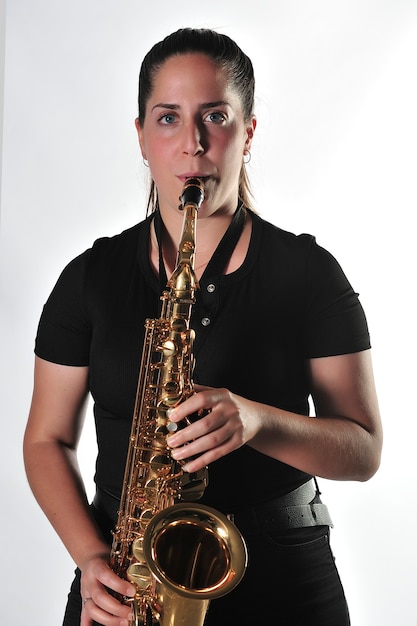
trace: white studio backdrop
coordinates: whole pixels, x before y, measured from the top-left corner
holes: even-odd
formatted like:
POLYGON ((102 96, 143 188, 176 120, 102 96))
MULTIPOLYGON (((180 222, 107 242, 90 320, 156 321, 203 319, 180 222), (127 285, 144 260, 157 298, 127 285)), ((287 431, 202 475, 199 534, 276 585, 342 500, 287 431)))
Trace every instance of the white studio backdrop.
MULTIPOLYGON (((417 136, 417 6, 414 0, 274 0, 227 2, 220 6, 183 0, 147 4, 132 0, 71 0, 8 0, 6 15, 1 215, 1 399, 2 586, 1 623, 14 625, 59 626, 74 566, 30 493, 23 470, 21 443, 31 396, 34 336, 42 306, 63 266, 100 236, 115 234, 144 217, 146 178, 135 136, 137 76, 141 59, 153 43, 180 26, 212 27, 233 37, 252 58, 256 71, 258 125, 249 168, 259 212, 273 223, 294 232, 310 232, 337 257, 362 300, 371 330, 375 371, 385 432, 383 463, 379 472, 368 484, 320 482, 334 521, 333 546, 349 602, 353 626, 417 626, 417 550, 414 527, 417 511, 415 500, 416 465, 415 354, 415 241, 412 218, 416 208, 417 136)), ((90 411, 81 446, 81 460, 88 490, 91 494, 95 442, 90 411)))

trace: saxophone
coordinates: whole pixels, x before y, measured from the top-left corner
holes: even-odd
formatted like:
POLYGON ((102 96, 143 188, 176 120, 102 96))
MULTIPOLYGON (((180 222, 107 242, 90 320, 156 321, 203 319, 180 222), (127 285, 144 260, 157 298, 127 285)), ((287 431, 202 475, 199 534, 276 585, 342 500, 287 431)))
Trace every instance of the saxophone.
POLYGON ((247 555, 245 543, 239 531, 226 516, 210 507, 190 501, 202 497, 207 481, 207 469, 189 474, 182 471, 182 463, 172 459, 166 439, 171 429, 178 427, 169 421, 169 412, 194 393, 192 380, 194 331, 190 327, 191 312, 198 283, 194 271, 196 216, 205 195, 202 180, 190 177, 185 183, 180 199, 184 217, 182 236, 179 246, 176 267, 161 298, 162 308, 160 319, 146 319, 144 344, 118 518, 114 531, 109 563, 114 572, 134 585, 136 592, 133 598, 119 598, 127 604, 131 602, 133 617, 130 626, 203 626, 210 600, 226 594, 239 583, 246 569, 247 555))

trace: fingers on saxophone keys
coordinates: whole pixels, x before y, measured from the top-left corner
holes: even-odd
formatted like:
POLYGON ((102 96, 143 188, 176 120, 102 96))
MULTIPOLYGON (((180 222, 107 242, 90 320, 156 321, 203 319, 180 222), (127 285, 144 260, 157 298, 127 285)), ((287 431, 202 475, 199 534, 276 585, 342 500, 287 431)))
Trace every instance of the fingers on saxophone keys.
MULTIPOLYGON (((183 450, 186 446, 187 451, 191 449, 189 447, 194 441, 207 434, 208 427, 206 423, 198 422, 185 424, 183 428, 179 427, 178 431, 167 436, 167 445, 174 449, 183 450)), ((185 453, 177 456, 173 454, 174 458, 178 459, 190 456, 190 452, 185 453)))
POLYGON ((210 406, 212 402, 209 394, 211 390, 206 390, 190 396, 190 397, 168 412, 169 419, 173 422, 178 422, 194 415, 196 416, 207 408, 206 405, 210 406))

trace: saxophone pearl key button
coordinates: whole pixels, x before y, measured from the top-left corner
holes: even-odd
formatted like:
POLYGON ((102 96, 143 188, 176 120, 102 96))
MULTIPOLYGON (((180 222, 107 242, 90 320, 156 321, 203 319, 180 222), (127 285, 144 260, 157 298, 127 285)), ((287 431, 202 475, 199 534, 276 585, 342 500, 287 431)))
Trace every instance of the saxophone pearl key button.
POLYGON ((201 324, 206 327, 211 323, 211 322, 210 318, 206 317, 204 317, 203 319, 202 317, 201 324))

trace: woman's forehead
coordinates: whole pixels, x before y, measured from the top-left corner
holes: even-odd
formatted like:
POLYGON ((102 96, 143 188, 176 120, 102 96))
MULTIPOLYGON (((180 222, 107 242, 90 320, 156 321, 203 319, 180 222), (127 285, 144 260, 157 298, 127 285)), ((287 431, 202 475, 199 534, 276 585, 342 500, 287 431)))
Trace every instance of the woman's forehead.
POLYGON ((206 55, 189 53, 174 56, 167 59, 154 75, 151 99, 162 97, 177 98, 192 94, 199 95, 202 101, 207 101, 207 97, 214 100, 223 99, 226 93, 231 94, 231 88, 227 74, 216 62, 206 55))

